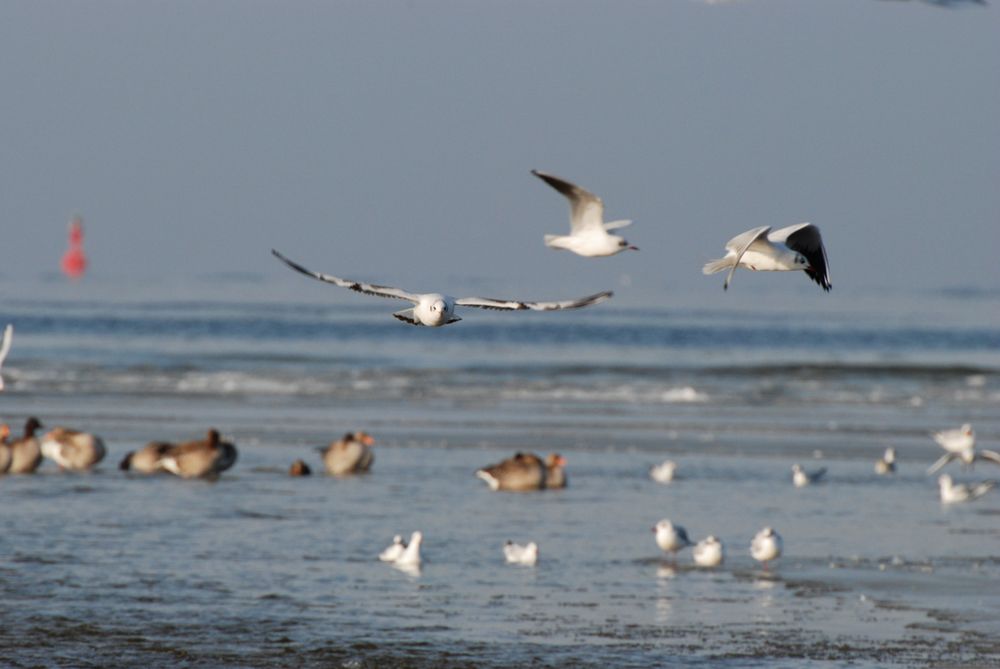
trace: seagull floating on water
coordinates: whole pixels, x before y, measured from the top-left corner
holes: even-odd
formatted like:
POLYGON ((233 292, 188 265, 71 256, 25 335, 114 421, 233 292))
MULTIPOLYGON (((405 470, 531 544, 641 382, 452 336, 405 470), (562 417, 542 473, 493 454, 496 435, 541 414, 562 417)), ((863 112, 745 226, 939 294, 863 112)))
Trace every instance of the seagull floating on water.
POLYGON ((783 542, 781 537, 772 527, 766 527, 759 531, 752 540, 750 550, 751 556, 757 561, 762 563, 766 570, 768 567, 768 562, 778 558, 782 554, 783 546, 783 542))
POLYGON ((726 245, 727 255, 723 258, 711 261, 704 265, 703 273, 707 275, 730 269, 723 287, 728 288, 737 267, 742 267, 755 271, 785 271, 802 270, 827 292, 832 288, 825 248, 818 228, 810 223, 802 223, 780 229, 772 233, 770 226, 759 227, 743 233, 729 240, 726 245))
POLYGON ((720 565, 724 560, 724 547, 721 541, 712 534, 696 544, 692 550, 692 554, 694 561, 698 566, 709 567, 714 567, 720 565))
POLYGON ((820 481, 825 475, 827 471, 825 467, 813 471, 807 472, 797 463, 792 466, 792 478, 794 486, 800 488, 820 481))
POLYGON ((599 197, 580 187, 553 175, 532 169, 533 174, 569 199, 571 233, 565 236, 546 234, 544 238, 546 246, 556 249, 564 249, 585 257, 596 257, 611 256, 626 250, 639 250, 636 246, 630 244, 623 238, 617 235, 609 234, 610 230, 618 229, 631 224, 631 220, 603 221, 604 204, 599 197))
POLYGON ((895 457, 895 449, 892 447, 887 447, 884 454, 875 464, 874 469, 875 473, 882 475, 894 474, 896 470, 895 457))
POLYGON ((938 478, 940 498, 943 503, 947 504, 971 501, 982 496, 997 485, 997 481, 991 480, 973 484, 955 484, 951 476, 947 474, 943 474, 938 478))
POLYGON ((414 573, 418 571, 422 561, 421 558, 420 549, 422 542, 422 532, 418 531, 414 531, 404 549, 391 563, 395 566, 409 572, 414 573))
POLYGON ((972 466, 976 460, 993 462, 1000 465, 1000 453, 985 449, 975 450, 976 436, 971 425, 967 423, 958 428, 932 433, 932 437, 947 453, 939 458, 928 470, 928 476, 955 459, 960 459, 964 466, 972 466))
MULTIPOLYGON (((8 324, 5 328, 3 332, 2 340, 0 340, 0 368, 1 370, 5 360, 9 353, 12 344, 14 328, 12 324, 8 324)), ((4 383, 2 375, 0 373, 0 391, 4 390, 4 383)))
POLYGON ((531 542, 526 545, 517 544, 511 541, 507 541, 503 546, 503 550, 507 564, 536 565, 538 558, 538 547, 535 542, 531 542))
POLYGON ((413 303, 414 307, 393 313, 393 317, 410 324, 420 326, 439 327, 463 320, 455 314, 455 308, 460 306, 494 310, 516 311, 523 310, 548 311, 576 309, 600 303, 613 296, 610 290, 581 298, 561 301, 535 302, 474 297, 456 298, 438 293, 411 293, 401 289, 349 280, 326 274, 312 271, 298 264, 272 249, 272 254, 293 269, 312 278, 365 294, 408 301, 413 303))
POLYGON ((685 528, 679 525, 675 525, 668 519, 662 519, 651 529, 655 534, 655 540, 658 546, 665 552, 670 553, 672 557, 676 557, 677 552, 686 547, 693 545, 689 538, 685 528))
POLYGON ((379 555, 379 560, 386 562, 396 562, 403 554, 407 547, 407 545, 402 539, 401 535, 396 534, 393 538, 393 543, 382 551, 379 555))
POLYGON ((668 483, 673 481, 675 477, 677 467, 677 463, 671 460, 667 460, 650 468, 650 477, 655 481, 661 483, 668 483))

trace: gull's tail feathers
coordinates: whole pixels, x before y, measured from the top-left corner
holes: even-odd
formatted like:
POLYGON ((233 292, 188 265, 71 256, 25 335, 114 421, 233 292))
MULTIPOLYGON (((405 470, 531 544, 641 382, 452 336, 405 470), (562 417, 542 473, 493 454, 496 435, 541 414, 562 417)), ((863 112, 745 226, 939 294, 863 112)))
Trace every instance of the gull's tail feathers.
POLYGON ((729 269, 733 265, 731 257, 727 256, 722 258, 710 261, 703 266, 702 270, 705 275, 714 274, 729 269))

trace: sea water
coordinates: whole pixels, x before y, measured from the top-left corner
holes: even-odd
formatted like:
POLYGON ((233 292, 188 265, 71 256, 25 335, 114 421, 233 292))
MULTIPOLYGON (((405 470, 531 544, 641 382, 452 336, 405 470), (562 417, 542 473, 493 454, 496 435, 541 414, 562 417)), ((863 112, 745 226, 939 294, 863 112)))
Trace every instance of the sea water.
MULTIPOLYGON (((328 303, 232 295, 147 298, 110 291, 4 299, 0 319, 17 327, 0 412, 16 434, 28 416, 102 435, 109 455, 91 474, 65 474, 47 461, 35 476, 0 476, 0 664, 7 666, 870 666, 1000 662, 1000 490, 967 505, 942 507, 927 467, 942 453, 928 433, 972 422, 982 448, 1000 448, 1000 295, 976 292, 829 300, 821 308, 776 301, 719 310, 698 306, 620 307, 613 302, 570 314, 463 312, 463 322, 438 330, 410 327, 391 318, 392 302, 355 299, 328 303), (122 473, 117 461, 148 441, 197 439, 213 426, 240 448, 237 464, 214 482, 122 473), (473 472, 519 450, 562 453, 568 460, 568 489, 524 494, 491 493, 473 472), (368 476, 340 479, 323 476, 316 448, 356 428, 375 435, 375 465, 368 476), (662 517, 683 525, 695 540, 714 533, 726 544, 726 563, 718 569, 693 568, 689 550, 672 559, 657 548, 650 528, 662 517), (422 530, 424 563, 418 573, 404 573, 375 559, 395 535, 422 530), (749 540, 766 524, 783 534, 786 552, 766 569, 749 558, 749 540), (501 548, 506 540, 538 542, 541 556, 536 567, 505 566, 501 548), (827 468, 825 481, 801 490, 792 487, 790 467, 827 468), (654 484, 647 469, 668 457, 679 464, 676 482, 654 484), (897 449, 899 473, 879 478, 872 466, 888 445, 897 449), (291 479, 287 467, 299 457, 311 464, 318 475, 291 479)), ((954 463, 945 469, 961 481, 1000 477, 1000 469, 985 462, 969 472, 954 463)))

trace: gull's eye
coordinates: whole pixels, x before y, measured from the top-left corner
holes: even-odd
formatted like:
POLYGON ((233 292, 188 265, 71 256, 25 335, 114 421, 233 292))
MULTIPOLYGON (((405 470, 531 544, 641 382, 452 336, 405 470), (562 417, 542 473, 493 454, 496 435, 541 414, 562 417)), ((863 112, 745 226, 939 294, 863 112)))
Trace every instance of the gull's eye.
POLYGON ((617 244, 621 247, 623 247, 627 246, 627 242, 626 240, 622 240, 617 244))

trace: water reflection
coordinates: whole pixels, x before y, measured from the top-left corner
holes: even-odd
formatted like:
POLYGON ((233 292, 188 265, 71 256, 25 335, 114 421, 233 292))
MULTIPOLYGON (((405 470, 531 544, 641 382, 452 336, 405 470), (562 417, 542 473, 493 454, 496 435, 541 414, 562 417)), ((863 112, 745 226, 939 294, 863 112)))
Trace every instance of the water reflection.
POLYGON ((669 622, 672 616, 673 606, 670 590, 675 586, 673 582, 678 573, 676 565, 669 563, 662 563, 657 566, 656 574, 657 588, 656 611, 655 620, 657 624, 665 624, 669 622))

